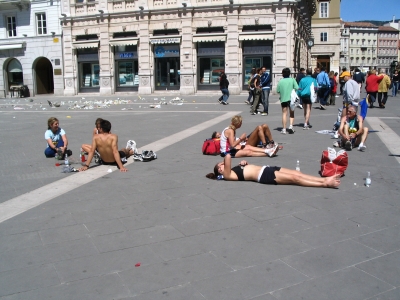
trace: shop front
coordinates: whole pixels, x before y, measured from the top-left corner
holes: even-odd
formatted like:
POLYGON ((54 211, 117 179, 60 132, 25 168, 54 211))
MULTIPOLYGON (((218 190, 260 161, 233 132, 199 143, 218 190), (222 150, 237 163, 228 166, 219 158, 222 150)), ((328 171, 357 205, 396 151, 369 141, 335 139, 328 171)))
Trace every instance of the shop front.
POLYGON ((97 42, 83 43, 79 43, 73 44, 73 48, 76 49, 77 60, 78 66, 78 90, 80 93, 95 92, 99 92, 100 88, 100 68, 98 50, 98 40, 97 42))
POLYGON ((137 46, 130 46, 116 46, 114 55, 115 59, 115 71, 116 87, 116 91, 137 91, 139 86, 138 63, 137 46))
POLYGON ((154 70, 155 90, 179 90, 180 88, 180 38, 165 38, 163 39, 154 39, 150 41, 153 46, 154 60, 154 70))
POLYGON ((256 68, 266 67, 267 71, 272 76, 271 72, 272 68, 272 41, 264 40, 246 40, 246 38, 250 39, 254 37, 247 36, 247 37, 239 37, 240 40, 242 40, 243 58, 243 64, 242 62, 243 69, 242 71, 244 75, 242 85, 243 90, 247 89, 248 85, 248 82, 251 77, 251 72, 252 68, 256 68))
POLYGON ((225 42, 226 36, 222 36, 217 39, 221 40, 223 41, 217 41, 201 42, 198 40, 205 41, 205 38, 199 37, 194 37, 194 41, 199 41, 197 44, 197 51, 198 81, 197 86, 198 90, 219 90, 219 79, 221 72, 225 72, 225 42))

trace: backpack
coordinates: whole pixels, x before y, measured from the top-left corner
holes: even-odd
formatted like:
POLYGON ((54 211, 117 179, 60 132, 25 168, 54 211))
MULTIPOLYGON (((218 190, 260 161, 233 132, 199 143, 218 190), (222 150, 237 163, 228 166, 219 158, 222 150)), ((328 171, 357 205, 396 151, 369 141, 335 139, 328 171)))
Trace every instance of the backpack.
POLYGON ((257 77, 257 74, 255 74, 251 79, 250 84, 250 86, 253 90, 255 88, 255 84, 254 83, 257 77))
POLYGON ((208 139, 204 141, 202 148, 202 153, 205 155, 219 155, 220 153, 220 140, 218 139, 208 139))

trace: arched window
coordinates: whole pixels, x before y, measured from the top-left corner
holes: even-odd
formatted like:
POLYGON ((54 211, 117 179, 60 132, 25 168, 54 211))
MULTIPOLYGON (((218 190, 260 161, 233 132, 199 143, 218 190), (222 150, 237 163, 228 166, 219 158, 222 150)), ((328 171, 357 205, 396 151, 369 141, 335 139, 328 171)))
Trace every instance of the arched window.
POLYGON ((16 59, 12 59, 9 63, 7 67, 8 76, 9 86, 14 85, 23 85, 23 72, 21 63, 16 59))

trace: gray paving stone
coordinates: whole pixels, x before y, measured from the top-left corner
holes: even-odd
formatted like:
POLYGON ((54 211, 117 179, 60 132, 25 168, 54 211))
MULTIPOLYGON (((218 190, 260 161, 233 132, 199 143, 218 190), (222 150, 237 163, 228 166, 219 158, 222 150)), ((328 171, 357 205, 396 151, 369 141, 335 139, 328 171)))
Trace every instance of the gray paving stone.
POLYGON ((203 217, 185 221, 186 222, 178 223, 173 222, 172 225, 186 236, 215 231, 229 228, 246 224, 250 224, 255 222, 254 220, 248 217, 241 213, 235 213, 228 213, 219 215, 203 217))
POLYGON ((395 300, 400 299, 400 288, 395 288, 395 289, 388 291, 368 299, 369 300, 395 300))
POLYGON ((347 241, 338 242, 331 245, 314 249, 301 253, 296 254, 283 258, 282 260, 295 269, 313 278, 327 274, 358 263, 371 259, 380 255, 380 253, 376 251, 351 240, 345 240, 347 241))
POLYGON ((134 298, 126 299, 125 298, 122 300, 158 300, 162 299, 181 300, 185 300, 189 299, 194 300, 205 300, 204 296, 196 290, 195 290, 191 284, 184 284, 186 285, 181 285, 153 292, 150 292, 145 294, 141 294, 134 298))
MULTIPOLYGON (((10 251, 10 250, 26 248, 36 246, 42 245, 42 241, 38 233, 39 232, 30 232, 26 233, 23 233, 7 235, 1 235, 0 252, 0 253, 10 251)), ((2 233, 5 234, 4 230, 2 233)))
POLYGON ((396 208, 390 208, 386 209, 372 213, 370 213, 350 218, 351 220, 360 224, 368 226, 376 230, 382 229, 388 227, 400 225, 400 209, 396 208))
MULTIPOLYGON (((218 276, 194 282, 193 283, 194 287, 200 291, 208 300, 222 300, 226 299, 233 300, 249 299, 269 292, 297 284, 307 279, 307 277, 299 272, 289 267, 281 261, 275 261, 268 263, 259 265, 230 273, 224 276, 218 276)), ((265 298, 259 298, 262 299, 273 298, 268 296, 265 298)))
POLYGON ((86 228, 89 230, 90 236, 108 235, 108 234, 124 232, 126 229, 122 223, 119 219, 113 219, 111 220, 106 220, 97 222, 85 223, 86 228))
POLYGON ((163 261, 146 246, 142 246, 121 250, 108 252, 90 256, 56 262, 54 265, 62 283, 74 281, 84 279, 82 278, 96 277, 114 273, 135 268, 135 264, 139 263, 144 266, 161 262, 163 261))
POLYGON ((358 237, 353 239, 358 242, 374 249, 383 253, 387 253, 396 251, 400 249, 400 226, 394 226, 367 234, 358 237))
POLYGON ((306 251, 311 249, 310 247, 298 241, 292 237, 286 236, 279 236, 271 235, 265 239, 252 242, 247 242, 242 244, 238 247, 233 247, 218 249, 212 252, 220 259, 235 270, 241 269, 261 264, 287 256, 306 251))
POLYGON ((71 225, 73 226, 69 226, 58 228, 47 229, 40 231, 39 232, 40 236, 44 244, 58 243, 63 241, 74 240, 80 239, 88 236, 89 233, 85 226, 81 225, 71 225))
POLYGON ((119 273, 128 288, 135 293, 144 293, 186 284, 194 281, 229 273, 233 270, 227 266, 210 254, 201 254, 177 260, 162 263, 154 264, 125 271, 119 273))
POLYGON ((289 234, 294 237, 300 241, 309 245, 313 247, 319 247, 327 245, 354 237, 355 238, 359 237, 359 236, 373 231, 374 230, 364 225, 360 225, 352 221, 348 220, 344 220, 344 221, 336 223, 328 224, 306 229, 289 234))
POLYGON ((274 297, 280 300, 307 299, 308 300, 358 300, 365 299, 389 290, 393 289, 393 286, 363 272, 354 267, 350 267, 331 274, 303 282, 303 283, 279 290, 272 293, 274 297))
POLYGON ((56 285, 60 283, 56 272, 52 264, 44 264, 46 265, 34 266, 21 269, 0 272, 0 296, 4 296, 9 295, 16 293, 23 292, 35 289, 42 287, 46 287, 56 285))
POLYGON ((362 263, 356 265, 356 267, 375 277, 396 287, 400 287, 400 273, 399 269, 400 251, 395 251, 397 252, 390 253, 362 263))

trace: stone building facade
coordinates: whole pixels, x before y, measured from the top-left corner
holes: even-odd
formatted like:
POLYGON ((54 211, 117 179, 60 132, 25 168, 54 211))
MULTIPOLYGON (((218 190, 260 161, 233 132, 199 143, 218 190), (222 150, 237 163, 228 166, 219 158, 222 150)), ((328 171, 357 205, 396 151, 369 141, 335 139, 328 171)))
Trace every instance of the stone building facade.
POLYGON ((383 68, 389 74, 391 64, 398 61, 399 30, 389 26, 379 26, 378 31, 378 42, 377 65, 379 69, 383 68))
POLYGON ((49 1, 31 0, 11 1, 5 0, 0 0, 0 67, 2 71, 0 78, 0 93, 4 91, 8 94, 11 89, 24 87, 25 95, 48 94, 63 95, 64 93, 61 29, 59 21, 60 9, 60 2, 56 0, 49 1))
POLYGON ((311 36, 311 17, 316 11, 316 0, 193 0, 189 1, 173 0, 100 0, 96 1, 80 0, 63 0, 61 22, 63 30, 65 95, 75 95, 81 93, 94 93, 104 95, 134 91, 144 95, 159 91, 174 90, 182 94, 193 94, 203 90, 219 90, 219 74, 223 71, 228 75, 230 93, 237 94, 246 88, 251 68, 265 66, 272 72, 274 84, 280 79, 282 68, 289 67, 295 72, 307 63, 308 53, 306 42, 311 36))

